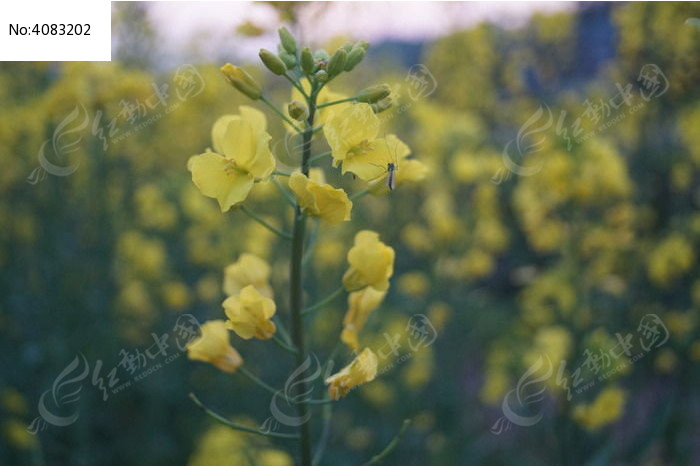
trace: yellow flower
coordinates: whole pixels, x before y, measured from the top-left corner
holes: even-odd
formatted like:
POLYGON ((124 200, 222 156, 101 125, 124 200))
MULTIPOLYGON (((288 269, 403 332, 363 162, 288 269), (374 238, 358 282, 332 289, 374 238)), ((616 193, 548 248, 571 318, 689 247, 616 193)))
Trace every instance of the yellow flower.
POLYGON ((366 287, 363 290, 351 293, 348 297, 348 304, 349 308, 344 317, 343 322, 344 327, 341 336, 341 341, 346 344, 355 351, 359 350, 358 334, 364 326, 369 316, 381 303, 386 295, 386 291, 378 291, 371 287, 366 287))
POLYGON ((408 272, 401 275, 398 281, 398 287, 403 293, 414 298, 419 298, 425 295, 430 289, 430 281, 426 274, 419 272, 408 272))
POLYGON ((648 274, 652 282, 663 287, 667 287, 686 273, 692 266, 695 260, 692 244, 681 234, 673 233, 652 250, 648 259, 648 274))
POLYGON ((201 336, 196 339, 187 345, 188 357, 190 359, 208 362, 214 365, 221 370, 227 372, 233 372, 244 363, 240 355, 230 344, 229 337, 229 333, 226 322, 222 320, 206 321, 201 327, 201 336))
POLYGON ((36 436, 30 434, 27 428, 26 422, 16 418, 3 420, 3 435, 8 444, 18 449, 26 450, 35 448, 37 444, 37 440, 36 436))
POLYGON ((368 230, 364 230, 356 233, 354 245, 348 252, 347 259, 350 266, 343 277, 343 284, 347 290, 357 290, 366 286, 370 286, 379 291, 386 291, 389 287, 389 279, 392 275, 395 254, 393 249, 380 241, 378 233, 368 230))
POLYGON ((269 148, 270 135, 266 131, 266 120, 262 113, 250 107, 240 106, 240 115, 226 115, 219 118, 212 128, 212 140, 215 152, 209 152, 191 157, 188 162, 188 169, 192 174, 193 182, 205 196, 217 199, 222 212, 229 210, 232 206, 243 201, 248 195, 256 179, 268 177, 275 168, 275 160, 269 148))
POLYGON ((252 284, 262 295, 269 298, 273 298, 273 291, 269 283, 270 271, 270 267, 266 261, 253 254, 247 253, 243 253, 236 262, 226 267, 224 271, 224 279, 223 288, 225 293, 229 296, 237 294, 245 287, 252 284))
POLYGON ((575 407, 573 414, 573 419, 588 430, 597 430, 604 426, 613 422, 623 414, 626 396, 626 392, 616 387, 611 387, 603 389, 592 403, 575 407))
POLYGON ((307 215, 318 216, 331 223, 336 224, 350 220, 350 214, 352 207, 352 203, 343 189, 335 188, 328 184, 323 184, 307 177, 299 171, 295 171, 291 176, 289 180, 289 187, 295 194, 303 212, 307 215))
MULTIPOLYGON (((396 187, 406 183, 421 181, 425 178, 428 172, 428 167, 420 161, 415 159, 406 159, 411 153, 410 148, 394 134, 387 134, 384 139, 376 139, 372 145, 377 146, 383 150, 374 150, 374 156, 378 158, 370 163, 371 168, 365 166, 361 169, 366 171, 373 186, 370 191, 375 195, 389 193, 389 187, 384 181, 388 176, 388 163, 394 164, 394 183, 396 187)), ((352 172, 355 166, 364 162, 364 157, 354 157, 343 167, 352 172)))
POLYGON ((260 339, 270 339, 276 331, 276 325, 270 320, 276 311, 276 306, 273 300, 264 296, 252 285, 248 285, 241 290, 239 295, 230 296, 222 303, 228 320, 228 327, 231 329, 243 339, 249 339, 254 337, 260 339))
POLYGON ((369 181, 380 176, 386 171, 387 163, 394 160, 389 145, 385 139, 377 139, 380 123, 379 119, 372 110, 369 104, 362 103, 346 107, 346 108, 335 113, 324 126, 324 134, 331 148, 335 166, 342 162, 342 173, 349 171, 365 181, 369 181))
POLYGON ((337 400, 345 396, 352 389, 358 385, 372 381, 376 377, 378 362, 376 354, 370 348, 365 348, 352 362, 337 373, 327 378, 324 382, 329 385, 328 389, 329 397, 333 400, 337 400))

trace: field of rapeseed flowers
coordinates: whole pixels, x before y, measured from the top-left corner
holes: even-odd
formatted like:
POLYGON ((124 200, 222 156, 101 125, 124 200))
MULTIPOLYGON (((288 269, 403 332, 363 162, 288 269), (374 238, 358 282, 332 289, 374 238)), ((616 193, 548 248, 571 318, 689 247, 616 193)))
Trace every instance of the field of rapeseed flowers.
MULTIPOLYGON (((0 381, 0 464, 257 465, 688 464, 698 463, 700 325, 700 87, 700 11, 694 3, 599 4, 534 16, 517 29, 481 24, 418 44, 369 42, 359 35, 308 45, 296 7, 279 6, 274 51, 266 41, 256 61, 240 59, 234 40, 219 63, 180 63, 172 67, 156 67, 157 40, 145 51, 126 42, 112 63, 1 63, 0 68, 0 338, 3 360, 0 381)), ((149 44, 149 27, 138 4, 116 7, 114 32, 138 30, 142 44, 149 44)), ((236 33, 250 42, 264 31, 245 23, 236 33)))

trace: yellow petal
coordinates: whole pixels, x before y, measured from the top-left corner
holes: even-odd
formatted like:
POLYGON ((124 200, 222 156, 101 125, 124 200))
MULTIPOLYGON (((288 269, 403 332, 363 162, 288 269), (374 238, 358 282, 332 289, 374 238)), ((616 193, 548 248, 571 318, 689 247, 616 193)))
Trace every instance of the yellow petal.
POLYGON ((352 203, 349 199, 346 192, 339 188, 334 188, 329 185, 318 185, 311 182, 307 189, 315 199, 319 217, 335 225, 351 219, 350 215, 352 207, 352 203))
POLYGON ((225 134, 229 123, 234 120, 240 119, 239 115, 228 114, 230 115, 224 115, 217 119, 212 128, 212 140, 214 151, 220 154, 224 153, 223 152, 223 143, 225 134))
POLYGON ((274 301, 264 296, 253 286, 250 285, 243 288, 239 295, 231 296, 224 301, 222 305, 229 320, 227 323, 232 330, 243 339, 249 339, 254 337, 260 339, 268 339, 272 337, 276 331, 276 325, 270 320, 277 310, 274 301))
POLYGON ((188 359, 210 362, 221 370, 228 372, 233 372, 242 365, 243 361, 239 353, 230 345, 229 334, 226 323, 222 320, 206 321, 200 328, 201 332, 201 336, 191 342, 187 345, 188 359))
POLYGON ((270 270, 269 264, 261 258, 253 254, 243 253, 236 262, 227 266, 224 272, 224 292, 229 296, 237 294, 245 287, 252 284, 263 295, 272 299, 273 291, 269 284, 270 270))
POLYGON ((399 161, 405 158, 411 154, 411 150, 407 144, 402 141, 394 134, 387 134, 385 138, 386 142, 395 161, 399 161))
POLYGON ((229 121, 222 143, 223 149, 223 155, 227 158, 234 160, 239 167, 246 170, 253 159, 257 149, 258 134, 255 132, 251 123, 240 118, 229 121))
POLYGON ((296 196, 300 206, 306 215, 318 216, 331 223, 337 224, 350 219, 350 213, 352 208, 352 204, 344 190, 333 187, 327 184, 319 184, 311 180, 305 176, 299 171, 295 171, 290 177, 289 182, 289 186, 296 196))
POLYGON ((310 215, 316 215, 318 212, 315 202, 315 200, 311 193, 306 189, 309 182, 309 179, 301 173, 302 172, 298 170, 293 172, 289 178, 288 185, 291 190, 294 193, 301 208, 307 210, 310 215))
POLYGON ((356 233, 354 246, 349 251, 347 257, 350 267, 346 272, 343 278, 343 282, 346 289, 351 290, 367 286, 371 286, 377 290, 384 291, 389 288, 389 279, 393 273, 394 250, 380 241, 378 233, 368 230, 364 230, 356 233))
POLYGON ((235 170, 230 167, 230 162, 218 154, 209 152, 191 157, 188 162, 188 168, 192 174, 192 181, 205 196, 217 199, 222 212, 228 211, 234 205, 244 200, 255 182, 252 176, 235 170))
POLYGON ((348 309, 343 320, 343 331, 341 334, 341 340, 355 351, 359 350, 358 332, 362 330, 369 316, 381 303, 386 295, 386 291, 378 291, 369 286, 360 291, 350 293, 348 297, 348 309))
POLYGON ((396 173, 396 182, 397 186, 404 182, 412 182, 424 179, 428 171, 428 167, 418 160, 412 159, 410 160, 406 160, 401 163, 400 168, 396 173))
POLYGON ((275 159, 269 147, 269 141, 271 140, 271 136, 267 133, 261 133, 258 138, 257 143, 257 151, 247 167, 251 174, 256 178, 266 178, 274 171, 276 164, 275 159))
POLYGON ((358 146, 364 142, 370 142, 374 140, 378 134, 380 123, 379 119, 372 110, 369 104, 361 103, 360 104, 352 105, 334 114, 324 126, 324 134, 333 152, 333 158, 339 160, 344 160, 350 150, 358 146))
POLYGON ((388 163, 395 163, 395 160, 385 139, 380 138, 373 141, 366 150, 361 152, 348 154, 342 164, 342 173, 351 172, 364 181, 371 181, 380 179, 388 173, 388 163))
POLYGON ((327 378, 324 382, 329 385, 328 389, 329 397, 333 400, 337 400, 345 396, 355 387, 361 384, 373 381, 377 373, 378 360, 376 355, 370 348, 365 348, 352 362, 337 373, 327 378))
POLYGON ((238 107, 241 118, 249 122, 252 126, 255 132, 259 134, 260 133, 266 132, 267 127, 267 123, 266 118, 264 113, 260 111, 253 107, 242 105, 238 107))

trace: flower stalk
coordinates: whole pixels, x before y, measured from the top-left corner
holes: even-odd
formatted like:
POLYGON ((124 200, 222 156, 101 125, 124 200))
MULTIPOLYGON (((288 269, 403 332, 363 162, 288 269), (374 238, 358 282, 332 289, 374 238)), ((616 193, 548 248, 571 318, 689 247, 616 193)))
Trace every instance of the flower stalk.
MULTIPOLYGON (((294 222, 292 236, 290 270, 290 305, 292 342, 297 349, 296 358, 296 366, 301 366, 307 356, 304 338, 304 332, 302 315, 303 307, 303 262, 306 225, 306 218, 303 214, 300 206, 297 201, 295 208, 294 222)), ((310 164, 313 121, 316 107, 316 91, 313 87, 307 103, 309 108, 308 127, 303 134, 303 142, 301 170, 304 175, 308 177, 310 164)), ((300 449, 302 466, 311 466, 312 462, 311 451, 311 437, 310 426, 307 421, 300 426, 300 449)), ((298 385, 298 393, 306 393, 306 372, 300 374, 298 385)), ((298 413, 300 418, 306 418, 308 410, 307 403, 302 400, 298 405, 298 413)))

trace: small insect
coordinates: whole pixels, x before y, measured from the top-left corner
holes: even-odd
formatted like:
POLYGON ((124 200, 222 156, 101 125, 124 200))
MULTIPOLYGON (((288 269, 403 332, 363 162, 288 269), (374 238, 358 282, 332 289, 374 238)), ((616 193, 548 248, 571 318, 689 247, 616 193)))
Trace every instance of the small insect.
MULTIPOLYGON (((384 171, 376 177, 369 181, 377 180, 383 177, 386 177, 386 184, 389 190, 392 191, 396 188, 396 175, 399 168, 398 166, 397 147, 390 151, 393 161, 387 162, 386 167, 380 165, 372 164, 386 171, 384 171)), ((397 138, 395 146, 398 146, 399 142, 397 138)), ((385 136, 385 142, 386 140, 386 134, 385 136)))
POLYGON ((395 188, 395 176, 397 168, 395 164, 391 162, 390 162, 388 163, 387 164, 387 173, 388 171, 387 180, 387 185, 389 189, 393 191, 395 188))

